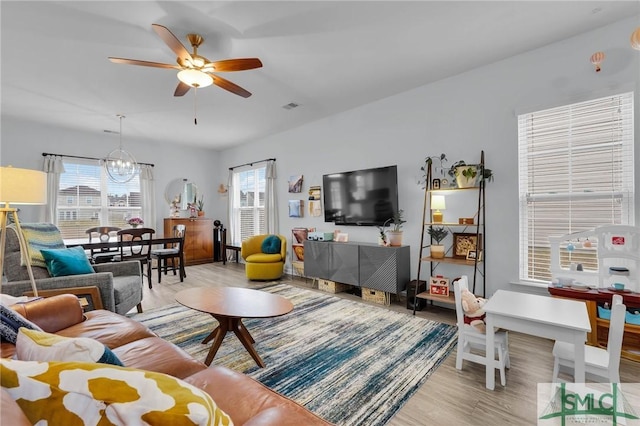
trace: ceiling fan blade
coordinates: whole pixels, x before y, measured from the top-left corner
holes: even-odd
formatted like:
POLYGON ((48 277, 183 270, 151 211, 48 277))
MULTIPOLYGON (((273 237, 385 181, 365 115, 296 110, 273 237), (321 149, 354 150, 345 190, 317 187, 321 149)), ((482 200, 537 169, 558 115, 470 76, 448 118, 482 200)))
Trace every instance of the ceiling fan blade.
POLYGON ((152 24, 153 29, 160 37, 172 50, 180 59, 184 60, 193 61, 191 55, 185 47, 173 33, 167 28, 161 25, 157 24, 152 24))
POLYGON ((213 83, 218 86, 233 93, 242 97, 247 98, 251 96, 251 93, 239 86, 223 78, 216 75, 211 75, 213 79, 213 83))
POLYGON ((138 60, 128 59, 123 58, 109 57, 108 59, 112 62, 116 63, 125 64, 145 66, 152 67, 160 68, 177 69, 183 69, 177 65, 154 62, 138 60))
POLYGON ((240 71, 252 69, 259 68, 263 66, 262 62, 257 58, 241 58, 237 59, 232 59, 224 60, 213 62, 215 72, 221 72, 240 71))
POLYGON ((180 81, 174 92, 174 96, 182 96, 188 92, 190 88, 190 86, 180 81))

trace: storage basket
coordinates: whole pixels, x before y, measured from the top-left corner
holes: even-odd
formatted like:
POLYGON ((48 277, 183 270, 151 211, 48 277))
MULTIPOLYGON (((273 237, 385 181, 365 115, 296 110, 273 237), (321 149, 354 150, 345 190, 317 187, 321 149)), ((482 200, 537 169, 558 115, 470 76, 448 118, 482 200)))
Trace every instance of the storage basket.
POLYGON ((625 317, 625 322, 631 324, 636 325, 640 325, 640 312, 639 314, 637 310, 633 312, 626 312, 625 317))
POLYGON ((390 294, 384 291, 366 288, 362 287, 362 299, 369 302, 386 305, 390 305, 390 294))
POLYGON ((611 310, 602 306, 599 306, 597 307, 598 311, 598 317, 600 318, 609 320, 611 317, 611 310))
POLYGON ((318 279, 318 289, 325 292, 334 293, 338 293, 347 291, 350 287, 349 285, 336 282, 330 280, 318 279))
POLYGON ((300 276, 304 276, 304 262, 298 261, 292 261, 292 265, 295 273, 296 274, 300 276))

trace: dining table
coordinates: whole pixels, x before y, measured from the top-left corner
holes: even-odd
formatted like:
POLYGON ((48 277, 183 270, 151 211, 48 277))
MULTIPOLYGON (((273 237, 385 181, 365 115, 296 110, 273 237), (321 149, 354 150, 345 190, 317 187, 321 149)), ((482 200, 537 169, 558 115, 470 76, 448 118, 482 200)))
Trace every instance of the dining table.
MULTIPOLYGON (((486 303, 483 308, 486 314, 486 348, 494 348, 494 333, 496 328, 500 328, 565 342, 573 344, 575 353, 575 362, 574 383, 585 383, 585 342, 587 338, 587 333, 592 331, 586 305, 583 301, 530 294, 504 290, 500 289, 486 303)), ((494 390, 495 385, 495 356, 493 351, 486 351, 486 389, 494 390)))

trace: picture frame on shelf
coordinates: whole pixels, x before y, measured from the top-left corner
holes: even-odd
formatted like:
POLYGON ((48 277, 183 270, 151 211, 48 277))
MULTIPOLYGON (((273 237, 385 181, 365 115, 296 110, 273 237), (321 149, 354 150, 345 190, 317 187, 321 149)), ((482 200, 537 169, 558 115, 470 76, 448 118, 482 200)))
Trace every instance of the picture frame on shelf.
POLYGON ((438 178, 436 178, 432 180, 432 189, 435 190, 439 190, 441 187, 441 180, 438 178))
POLYGON ((482 246, 482 234, 468 233, 453 233, 453 250, 452 257, 460 259, 467 259, 468 252, 471 250, 475 251, 482 246))
MULTIPOLYGON (((103 309, 103 305, 98 287, 94 286, 88 286, 84 287, 74 287, 46 290, 38 290, 38 296, 45 298, 63 294, 72 294, 77 296, 81 306, 82 306, 84 312, 103 309)), ((33 297, 33 291, 23 292, 23 296, 33 297)))
POLYGON ((429 294, 433 295, 442 296, 449 296, 449 287, 450 279, 439 275, 430 277, 429 284, 429 294))
POLYGON ((475 261, 477 256, 477 261, 482 261, 482 250, 478 251, 479 250, 469 250, 467 253, 467 255, 466 260, 475 261))

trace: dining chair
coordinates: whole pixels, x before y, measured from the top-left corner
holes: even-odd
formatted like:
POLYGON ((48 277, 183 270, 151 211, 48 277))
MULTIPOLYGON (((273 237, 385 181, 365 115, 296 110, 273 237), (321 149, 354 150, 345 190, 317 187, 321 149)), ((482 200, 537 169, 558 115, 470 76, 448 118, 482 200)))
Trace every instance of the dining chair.
MULTIPOLYGON (((606 349, 585 344, 585 369, 586 377, 597 382, 612 383, 620 383, 619 369, 625 321, 626 307, 623 303, 622 295, 613 295, 607 345, 606 349)), ((574 370, 574 345, 567 342, 556 341, 553 348, 554 361, 553 378, 553 383, 559 383, 559 376, 560 371, 570 373, 574 370)))
POLYGON ((123 229, 117 232, 118 240, 120 244, 120 254, 114 259, 118 261, 137 260, 141 263, 141 268, 143 274, 147 276, 149 288, 152 288, 151 271, 151 259, 150 255, 151 249, 151 243, 155 230, 151 228, 134 228, 130 229, 123 229), (145 274, 145 264, 147 272, 145 274))
POLYGON ((186 232, 186 225, 182 224, 178 224, 173 227, 173 237, 177 237, 180 238, 180 242, 171 244, 167 247, 151 250, 151 258, 157 260, 158 279, 158 283, 161 283, 162 270, 166 276, 168 269, 168 261, 171 261, 171 267, 175 276, 176 274, 176 264, 178 264, 178 268, 180 272, 180 280, 182 283, 186 275, 184 261, 184 240, 186 232))
MULTIPOLYGON (((113 226, 101 226, 89 228, 85 232, 89 238, 89 243, 95 242, 95 239, 102 243, 109 242, 110 238, 116 236, 117 231, 121 230, 121 228, 113 226)), ((118 254, 119 250, 118 248, 104 248, 100 249, 90 249, 90 259, 93 264, 111 262, 116 255, 118 254)))
MULTIPOLYGON (((463 359, 480 364, 486 365, 486 335, 469 324, 465 324, 461 293, 464 289, 468 289, 468 280, 467 276, 463 276, 454 281, 455 302, 458 333, 458 339, 456 363, 456 368, 462 371, 463 359)), ((500 377, 502 386, 506 386, 506 377, 505 368, 510 368, 510 359, 508 349, 508 334, 506 330, 495 331, 494 359, 496 352, 498 357, 496 367, 500 372, 500 377)))

